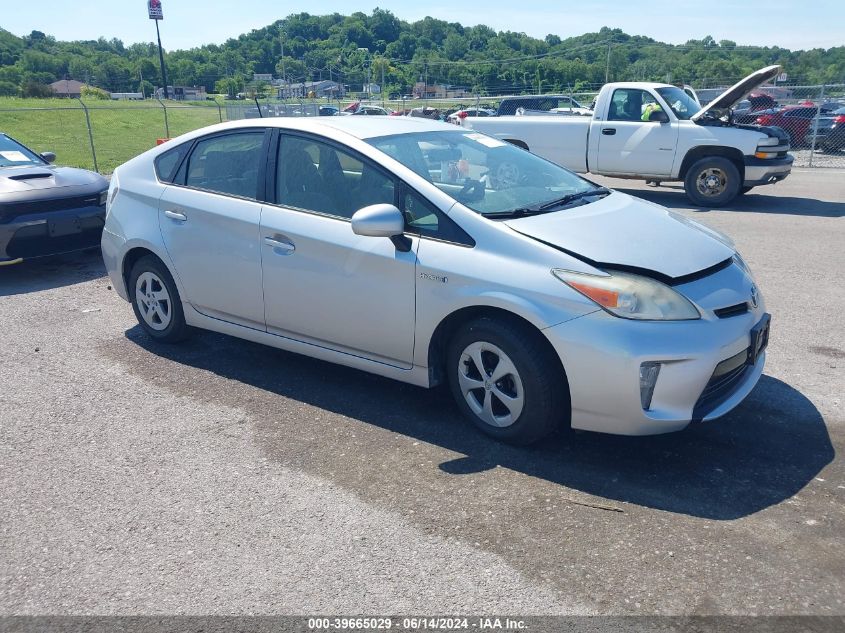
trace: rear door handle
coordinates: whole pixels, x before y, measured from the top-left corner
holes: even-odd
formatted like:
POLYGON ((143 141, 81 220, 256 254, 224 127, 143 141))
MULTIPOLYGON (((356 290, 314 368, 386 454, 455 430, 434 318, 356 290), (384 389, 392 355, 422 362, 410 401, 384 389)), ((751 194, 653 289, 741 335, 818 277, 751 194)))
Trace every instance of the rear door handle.
POLYGON ((265 237, 264 240, 266 245, 270 246, 279 251, 283 254, 289 254, 295 252, 295 245, 289 242, 276 239, 269 237, 265 237))
POLYGON ((164 211, 164 215, 169 218, 182 222, 186 222, 187 218, 185 214, 178 211, 168 209, 164 211))
POLYGON ((603 128, 602 130, 602 134, 605 135, 615 135, 617 129, 613 128, 603 128))

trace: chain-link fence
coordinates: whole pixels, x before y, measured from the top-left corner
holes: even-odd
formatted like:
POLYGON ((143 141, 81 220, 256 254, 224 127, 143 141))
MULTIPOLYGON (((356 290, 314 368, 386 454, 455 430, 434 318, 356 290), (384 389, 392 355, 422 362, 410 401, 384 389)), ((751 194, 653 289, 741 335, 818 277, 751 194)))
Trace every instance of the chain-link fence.
MULTIPOLYGON (((253 118, 332 115, 346 108, 354 99, 337 100, 307 99, 292 101, 263 100, 178 102, 164 102, 156 100, 109 102, 85 102, 77 99, 33 108, 28 100, 0 101, 0 130, 36 150, 56 152, 59 163, 110 173, 120 164, 156 145, 158 139, 172 138, 189 131, 223 121, 253 118)), ((809 86, 779 84, 760 88, 739 104, 734 113, 734 120, 742 124, 780 126, 790 135, 796 167, 845 167, 845 84, 809 86)), ((417 108, 435 109, 439 117, 445 119, 450 113, 467 108, 497 109, 504 96, 467 95, 461 98, 441 99, 375 99, 363 103, 369 108, 407 113, 417 108)), ((565 91, 560 93, 584 108, 591 108, 597 93, 565 91)), ((711 87, 697 88, 701 101, 706 103, 719 95, 730 82, 713 82, 711 87)))
POLYGON ((9 107, 5 104, 0 105, 0 130, 38 152, 55 151, 59 164, 91 169, 103 173, 110 173, 120 164, 155 146, 158 139, 171 138, 192 130, 224 121, 225 111, 216 101, 200 102, 196 105, 185 103, 174 104, 151 100, 135 102, 84 102, 80 100, 67 100, 66 105, 38 107, 9 107))

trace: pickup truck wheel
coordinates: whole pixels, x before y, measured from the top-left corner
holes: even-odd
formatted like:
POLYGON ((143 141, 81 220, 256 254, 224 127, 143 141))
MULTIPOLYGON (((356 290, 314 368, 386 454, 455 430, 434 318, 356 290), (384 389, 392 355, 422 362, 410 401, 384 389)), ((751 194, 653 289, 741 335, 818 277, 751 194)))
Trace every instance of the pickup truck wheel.
POLYGON ((718 207, 727 204, 738 195, 741 184, 739 171, 730 160, 720 157, 706 157, 699 160, 692 165, 686 175, 684 182, 686 194, 691 201, 698 206, 711 207, 718 207))

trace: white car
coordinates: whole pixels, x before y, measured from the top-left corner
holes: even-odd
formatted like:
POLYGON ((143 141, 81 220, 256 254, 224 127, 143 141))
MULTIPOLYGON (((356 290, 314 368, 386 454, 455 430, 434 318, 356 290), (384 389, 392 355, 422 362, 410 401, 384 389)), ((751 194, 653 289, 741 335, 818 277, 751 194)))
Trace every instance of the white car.
POLYGON ((461 410, 483 431, 502 440, 531 443, 560 426, 629 435, 665 433, 725 414, 745 398, 762 374, 770 320, 751 274, 727 238, 664 208, 594 185, 567 170, 503 141, 444 123, 409 117, 317 117, 247 120, 216 125, 181 136, 118 167, 111 180, 101 251, 117 294, 131 303, 141 327, 156 341, 175 343, 195 328, 213 330, 427 387, 448 383, 461 410), (515 183, 496 178, 503 163, 523 174, 515 183))

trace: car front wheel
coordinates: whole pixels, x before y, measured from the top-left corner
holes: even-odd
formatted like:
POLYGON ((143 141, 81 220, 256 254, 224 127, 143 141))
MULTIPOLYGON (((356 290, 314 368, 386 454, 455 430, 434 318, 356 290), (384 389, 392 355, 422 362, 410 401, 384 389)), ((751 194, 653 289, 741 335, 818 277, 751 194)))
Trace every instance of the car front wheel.
POLYGON ((447 356, 450 385, 454 397, 461 411, 483 432, 497 439, 516 444, 530 444, 549 434, 569 417, 568 389, 561 389, 561 382, 565 380, 560 366, 549 347, 542 339, 542 335, 521 324, 502 319, 482 318, 464 325, 452 338, 447 356))
POLYGON ((150 337, 160 342, 173 343, 183 340, 190 332, 185 320, 179 294, 171 275, 162 262, 154 256, 144 256, 134 264, 130 273, 128 290, 132 301, 133 310, 140 325, 150 337))
POLYGON ((699 160, 692 165, 687 173, 684 181, 685 191, 688 197, 694 204, 704 207, 719 207, 729 203, 738 195, 741 186, 740 175, 739 171, 732 161, 722 157, 706 157, 699 160))

